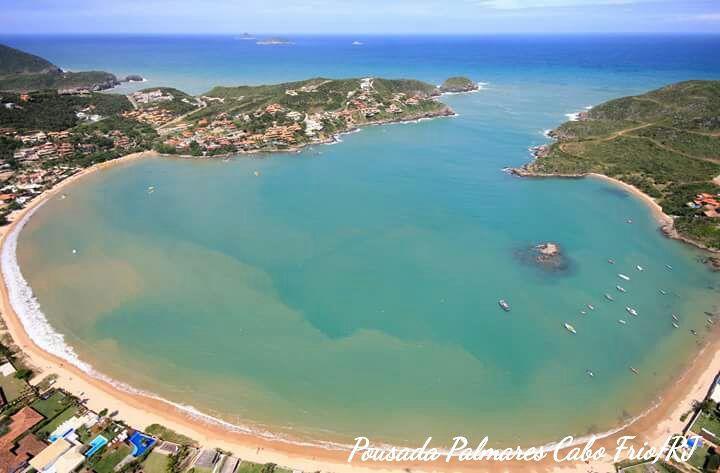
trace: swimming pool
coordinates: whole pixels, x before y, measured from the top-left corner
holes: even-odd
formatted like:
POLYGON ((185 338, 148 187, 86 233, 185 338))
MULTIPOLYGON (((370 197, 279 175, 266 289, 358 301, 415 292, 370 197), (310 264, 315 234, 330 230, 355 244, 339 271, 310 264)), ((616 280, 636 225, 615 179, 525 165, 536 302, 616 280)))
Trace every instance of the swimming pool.
POLYGON ((108 443, 108 439, 99 434, 95 439, 93 439, 90 443, 91 448, 84 454, 87 458, 91 457, 91 456, 108 443))

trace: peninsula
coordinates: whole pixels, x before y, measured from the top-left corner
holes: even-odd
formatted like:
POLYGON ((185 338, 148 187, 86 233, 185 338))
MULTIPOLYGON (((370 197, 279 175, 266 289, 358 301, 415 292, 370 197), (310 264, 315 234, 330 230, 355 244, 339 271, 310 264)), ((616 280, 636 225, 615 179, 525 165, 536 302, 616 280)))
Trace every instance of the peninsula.
POLYGON ((549 133, 556 142, 535 149, 535 159, 523 167, 512 171, 518 175, 544 177, 550 176, 581 177, 594 174, 606 176, 636 188, 657 203, 669 218, 663 228, 668 235, 714 251, 720 250, 720 189, 717 178, 720 173, 720 81, 688 81, 670 85, 638 96, 625 97, 607 102, 580 114, 577 120, 567 122, 549 133))
POLYGON ((141 76, 133 75, 120 79, 110 72, 98 71, 91 71, 75 72, 65 71, 45 59, 5 45, 0 44, 0 91, 23 92, 52 89, 67 93, 75 93, 105 90, 116 87, 122 82, 131 82, 142 81, 141 76))
POLYGON ((10 213, 23 207, 34 197, 87 167, 126 155, 152 150, 165 154, 196 156, 224 156, 243 153, 293 151, 307 145, 334 141, 338 135, 366 125, 406 121, 454 115, 453 111, 437 99, 441 94, 441 88, 418 80, 373 78, 337 79, 319 78, 271 85, 216 87, 197 98, 175 88, 162 87, 146 89, 127 95, 97 93, 98 83, 89 89, 83 78, 81 86, 60 90, 56 87, 71 85, 57 67, 41 58, 2 45, 3 69, 0 81, 0 222, 5 223, 10 213), (42 90, 34 90, 38 84, 51 84, 42 90))

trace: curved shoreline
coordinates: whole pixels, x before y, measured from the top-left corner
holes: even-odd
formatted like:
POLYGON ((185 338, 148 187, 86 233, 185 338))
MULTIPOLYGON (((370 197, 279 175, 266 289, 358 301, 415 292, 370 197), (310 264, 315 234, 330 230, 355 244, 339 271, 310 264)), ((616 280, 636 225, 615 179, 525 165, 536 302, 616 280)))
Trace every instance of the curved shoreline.
MULTIPOLYGON (((305 444, 264 437, 255 432, 242 432, 230 429, 231 424, 224 425, 209 423, 210 417, 195 411, 195 415, 168 401, 125 385, 119 386, 110 379, 96 372, 87 364, 76 366, 57 353, 44 349, 36 340, 15 311, 6 279, 13 268, 7 268, 4 257, 0 263, 3 278, 0 284, 3 318, 14 341, 43 375, 54 373, 59 375, 56 384, 72 393, 89 399, 88 406, 96 411, 105 408, 118 411, 118 417, 140 430, 152 423, 159 423, 195 439, 203 446, 220 448, 231 451, 245 459, 260 462, 272 462, 309 471, 323 470, 342 471, 402 471, 411 466, 427 470, 466 469, 492 471, 505 471, 513 463, 425 464, 349 464, 345 461, 347 453, 340 444, 305 444)), ((656 443, 668 433, 681 430, 683 423, 676 419, 690 408, 692 400, 703 397, 720 366, 720 340, 705 346, 695 358, 689 369, 685 370, 681 380, 689 382, 690 387, 679 381, 667 389, 656 403, 626 425, 613 429, 598 445, 614 445, 614 440, 621 434, 632 432, 656 443), (715 354, 707 364, 703 363, 707 349, 715 354)), ((142 158, 161 156, 153 152, 142 152, 89 167, 36 197, 28 206, 12 215, 12 223, 1 230, 0 251, 5 254, 6 249, 15 250, 11 235, 17 236, 34 212, 50 198, 72 183, 93 172, 142 158)), ((529 469, 547 471, 586 471, 588 464, 581 463, 564 465, 548 461, 535 464, 529 469)), ((648 196, 647 203, 653 202, 656 216, 663 216, 661 208, 648 196)), ((616 181, 611 178, 597 175, 593 177, 616 181)), ((633 194, 643 194, 635 188, 633 194)))

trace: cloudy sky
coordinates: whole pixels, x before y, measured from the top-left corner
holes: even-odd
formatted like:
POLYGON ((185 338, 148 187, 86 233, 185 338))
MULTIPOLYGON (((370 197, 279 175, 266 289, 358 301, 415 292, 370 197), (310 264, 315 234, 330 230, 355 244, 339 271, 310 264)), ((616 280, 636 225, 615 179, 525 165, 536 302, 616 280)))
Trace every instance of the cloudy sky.
POLYGON ((644 32, 705 32, 720 33, 720 0, 174 0, 118 0, 110 1, 82 0, 0 0, 0 34, 81 33, 239 33, 244 31, 270 33, 350 33, 396 33, 401 34, 424 33, 523 33, 644 32))

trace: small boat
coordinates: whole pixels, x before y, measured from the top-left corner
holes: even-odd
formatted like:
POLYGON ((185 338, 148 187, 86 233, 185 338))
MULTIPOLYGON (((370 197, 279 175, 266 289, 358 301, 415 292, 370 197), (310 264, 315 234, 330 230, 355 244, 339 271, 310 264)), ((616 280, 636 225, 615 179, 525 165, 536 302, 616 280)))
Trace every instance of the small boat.
POLYGON ((631 315, 637 317, 638 315, 638 314, 637 310, 631 307, 627 306, 626 309, 627 312, 631 315))
POLYGON ((66 199, 67 197, 67 195, 66 194, 62 194, 61 197, 61 199, 66 199))
POLYGON ((630 281, 630 277, 621 273, 619 273, 618 276, 620 278, 627 281, 630 281))
POLYGON ((72 254, 77 254, 77 250, 76 249, 72 249, 72 254))
POLYGON ((595 308, 592 304, 591 304, 587 304, 588 309, 593 310, 594 312, 595 308))
POLYGON ((628 219, 627 218, 626 223, 631 224, 633 223, 632 219, 628 219))
POLYGON ((714 323, 715 322, 711 319, 710 318, 706 319, 707 324, 709 325, 713 325, 714 323))
POLYGON ((616 285, 616 289, 620 292, 625 293, 626 291, 622 286, 616 285))
POLYGON ((605 295, 604 293, 604 297, 609 301, 614 301, 614 299, 611 295, 606 293, 605 295))
POLYGON ((621 319, 618 320, 619 323, 624 325, 628 323, 625 320, 621 319))
POLYGON ((666 269, 671 270, 674 268, 671 265, 667 264, 665 265, 666 269))
POLYGON ((259 177, 261 175, 259 171, 254 171, 254 176, 259 177))
POLYGON ((568 323, 564 323, 564 325, 565 329, 572 333, 572 334, 576 334, 577 333, 575 328, 570 324, 568 323))
POLYGON ((673 322, 672 325, 675 329, 678 329, 679 327, 679 325, 675 322, 673 322))
POLYGON ((713 312, 704 311, 704 314, 710 317, 714 317, 715 314, 711 313, 713 312))
POLYGON ((634 374, 639 374, 639 370, 638 370, 635 368, 634 367, 630 367, 630 371, 634 374))
POLYGON ((636 269, 639 271, 644 271, 644 268, 642 266, 638 265, 636 265, 636 269))
POLYGON ((659 289, 659 293, 662 295, 666 295, 668 294, 667 291, 663 290, 664 289, 659 289))
POLYGON ((587 312, 585 310, 581 310, 580 313, 582 315, 587 315, 587 312))
POLYGON ((611 264, 615 264, 615 263, 614 259, 608 259, 608 263, 611 264))
POLYGON ((587 369, 586 372, 587 375, 591 377, 594 377, 594 373, 589 369, 587 369))
POLYGON ((691 329, 690 332, 692 335, 696 336, 698 335, 696 331, 693 329, 691 329))
POLYGON ((498 305, 505 311, 508 312, 510 311, 510 307, 508 303, 503 299, 502 299, 498 301, 498 305))
POLYGON ((679 322, 679 317, 675 314, 671 314, 673 320, 676 320, 674 321, 679 322))

